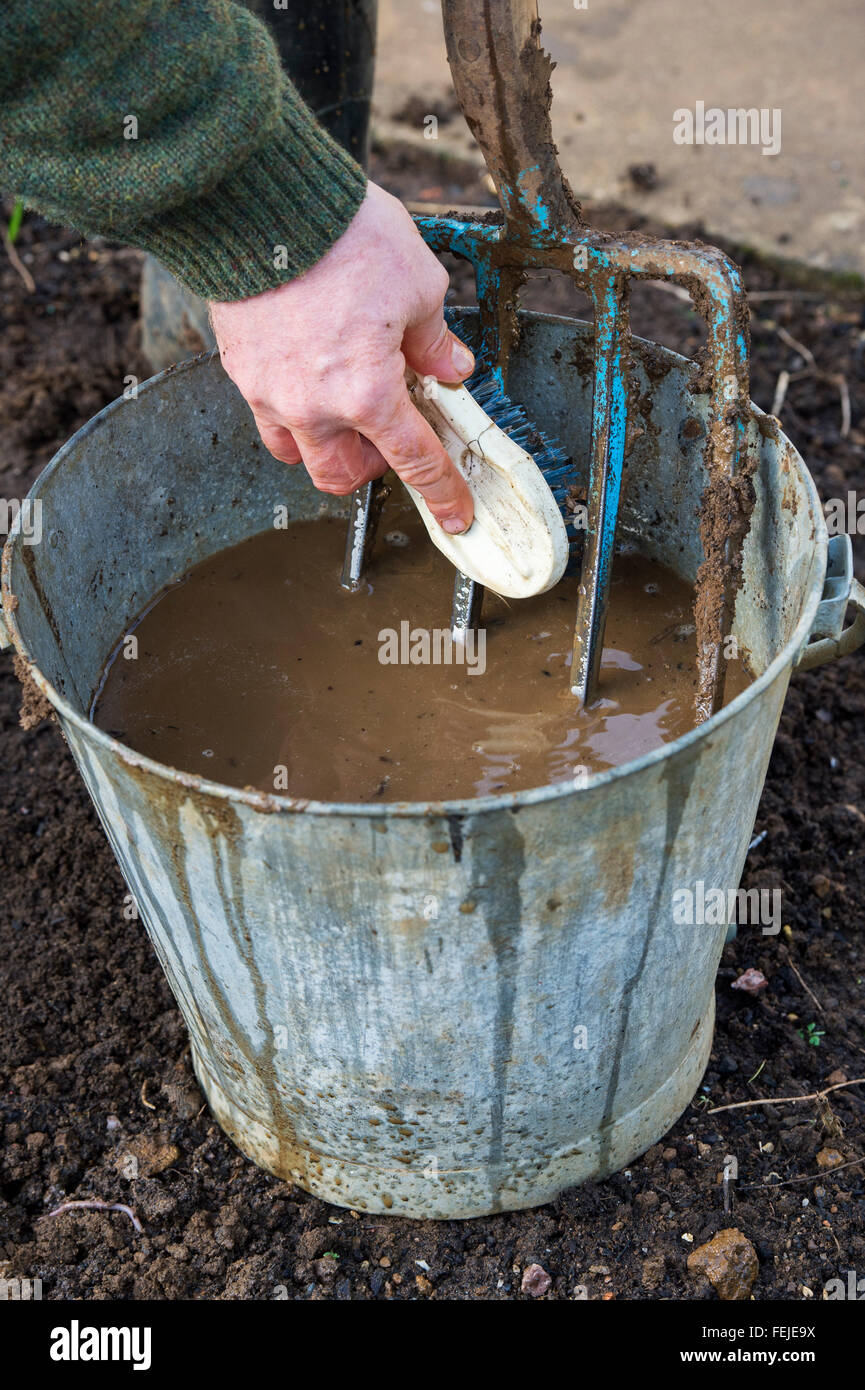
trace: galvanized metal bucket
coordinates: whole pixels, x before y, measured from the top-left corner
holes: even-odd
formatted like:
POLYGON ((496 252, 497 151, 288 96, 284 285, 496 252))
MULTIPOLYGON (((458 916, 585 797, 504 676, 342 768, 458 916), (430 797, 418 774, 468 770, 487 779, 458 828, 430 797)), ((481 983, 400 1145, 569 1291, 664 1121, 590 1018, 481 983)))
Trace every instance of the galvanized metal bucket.
MULTIPOLYGON (((251 415, 213 356, 167 371, 90 421, 57 455, 30 494, 42 503, 43 539, 37 547, 13 532, 3 557, 4 626, 56 711, 189 1028, 196 1071, 217 1119, 247 1155, 268 1169, 339 1205, 422 1217, 464 1217, 543 1203, 569 1185, 619 1169, 661 1136, 692 1097, 706 1065, 713 1027, 713 983, 726 927, 676 924, 671 895, 698 883, 727 890, 739 881, 790 671, 856 645, 865 633, 862 590, 851 579, 848 544, 838 541, 825 603, 827 536, 814 486, 799 456, 768 416, 752 425, 759 456, 758 497, 734 628, 758 678, 733 704, 677 742, 581 784, 455 802, 369 805, 302 803, 213 784, 137 755, 88 723, 87 712, 102 666, 120 636, 157 592, 199 559, 270 526, 278 503, 298 517, 346 513, 346 501, 315 493, 304 471, 276 464, 259 444, 251 415), (853 630, 838 641, 848 596, 860 609, 853 630)), ((692 580, 701 556, 696 526, 706 399, 688 391, 688 364, 671 352, 637 341, 636 397, 644 428, 631 450, 621 524, 648 552, 692 580)), ((590 427, 591 331, 575 321, 528 314, 512 368, 511 389, 538 421, 585 459, 590 427)))

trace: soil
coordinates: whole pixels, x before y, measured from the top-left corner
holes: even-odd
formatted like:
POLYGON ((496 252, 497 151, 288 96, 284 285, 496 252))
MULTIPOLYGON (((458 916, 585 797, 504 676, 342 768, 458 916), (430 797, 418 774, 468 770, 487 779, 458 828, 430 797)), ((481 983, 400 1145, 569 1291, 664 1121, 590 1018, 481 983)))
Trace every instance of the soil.
MULTIPOLYGON (((860 655, 794 678, 780 725, 744 881, 746 887, 782 888, 784 928, 776 938, 747 927, 725 950, 718 979, 718 1021, 712 1058, 696 1099, 664 1139, 622 1174, 568 1191, 544 1209, 464 1222, 417 1223, 340 1211, 264 1174, 242 1158, 209 1117, 194 1082, 182 1023, 56 724, 18 727, 19 688, 8 661, 0 674, 2 753, 0 760, 0 944, 4 1001, 0 1022, 0 1276, 40 1277, 45 1298, 521 1299, 522 1272, 536 1263, 552 1278, 546 1298, 687 1299, 716 1296, 686 1264, 688 1255, 720 1230, 735 1226, 753 1243, 759 1259, 755 1299, 820 1298, 825 1280, 865 1266, 865 1092, 859 1087, 835 1090, 826 1101, 714 1111, 714 1107, 760 1097, 805 1095, 841 1079, 865 1076, 860 1010, 865 969, 865 769, 858 730, 865 715, 865 659, 860 655), (124 1211, 75 1210, 51 1217, 61 1202, 93 1198, 130 1206, 145 1229, 140 1235, 124 1211), (761 971, 769 984, 756 995, 730 988, 747 967, 761 971), (726 1213, 720 1175, 729 1154, 739 1165, 726 1213)), ((74 429, 123 389, 125 375, 146 375, 136 347, 138 256, 27 220, 17 246, 38 286, 31 296, 9 262, 0 256, 0 496, 19 498, 55 449, 74 429)), ((862 301, 804 287, 800 276, 743 258, 752 299, 753 399, 770 408, 779 372, 807 366, 790 338, 810 348, 820 371, 793 379, 781 417, 828 499, 865 488, 862 301), (842 438, 838 373, 851 393, 853 428, 842 438)), ((376 176, 403 196, 478 200, 475 174, 427 163, 416 153, 377 158, 376 176)), ((692 355, 701 340, 699 319, 673 295, 643 286, 634 294, 632 329, 692 355)), ((572 287, 541 275, 526 288, 528 306, 580 313, 572 287)), ((587 209, 589 220, 611 231, 628 225, 621 209, 587 209)), ((865 579, 863 539, 854 537, 858 574, 865 579)), ((545 1290, 547 1281, 532 1271, 526 1290, 545 1290)))

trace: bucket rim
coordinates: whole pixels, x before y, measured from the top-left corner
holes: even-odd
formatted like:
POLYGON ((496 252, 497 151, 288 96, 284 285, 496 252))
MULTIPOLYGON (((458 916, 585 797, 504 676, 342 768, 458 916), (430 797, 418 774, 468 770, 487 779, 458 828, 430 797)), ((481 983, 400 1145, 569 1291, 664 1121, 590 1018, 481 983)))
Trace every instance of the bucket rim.
MULTIPOLYGON (((624 764, 589 775, 578 786, 565 782, 492 795, 421 801, 396 801, 379 803, 326 801, 298 798, 235 787, 178 769, 139 753, 103 731, 75 709, 42 672, 27 650, 15 614, 19 603, 11 588, 12 557, 20 532, 20 513, 10 531, 2 552, 2 618, 14 648, 27 665, 29 677, 65 722, 73 726, 84 742, 118 758, 130 769, 152 775, 177 787, 222 801, 244 804, 254 811, 363 819, 467 817, 524 808, 590 793, 685 753, 712 734, 770 686, 795 659, 806 644, 823 591, 828 535, 814 480, 800 454, 772 416, 749 401, 755 419, 769 419, 776 423, 778 442, 788 450, 805 491, 814 528, 814 549, 819 559, 795 629, 764 672, 718 712, 677 739, 624 764)), ((26 496, 30 497, 58 470, 70 452, 103 426, 127 401, 120 396, 89 419, 62 445, 35 480, 26 496)), ((220 356, 216 348, 162 370, 138 386, 138 398, 170 378, 209 363, 220 356)), ((569 316, 521 311, 527 319, 579 326, 586 322, 569 316)), ((664 345, 636 337, 679 364, 688 365, 690 360, 664 345)))

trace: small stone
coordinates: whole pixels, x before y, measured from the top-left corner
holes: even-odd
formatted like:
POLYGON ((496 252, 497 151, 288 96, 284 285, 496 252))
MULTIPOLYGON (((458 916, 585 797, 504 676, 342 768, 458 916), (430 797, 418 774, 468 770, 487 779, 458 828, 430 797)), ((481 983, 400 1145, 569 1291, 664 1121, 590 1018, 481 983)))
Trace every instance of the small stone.
POLYGON ((609 1276, 610 1270, 608 1266, 599 1264, 590 1266, 590 1273, 599 1276, 609 1276))
POLYGON ((832 884, 829 878, 821 872, 812 877, 810 884, 812 890, 818 897, 822 899, 828 896, 832 888, 832 884))
POLYGON ((379 1259, 379 1266, 386 1269, 390 1268, 392 1264, 391 1258, 384 1256, 379 1259))
POLYGON ((721 1231, 705 1244, 692 1251, 687 1260, 688 1271, 693 1275, 707 1278, 722 1301, 736 1301, 748 1299, 759 1271, 759 1265, 756 1250, 744 1234, 736 1228, 729 1228, 721 1231))
POLYGON ((768 986, 768 981, 761 971, 751 967, 746 970, 731 984, 731 988, 742 991, 755 996, 768 986))
POLYGON ((826 1086, 837 1085, 842 1085, 848 1081, 848 1077, 842 1069, 838 1068, 830 1073, 825 1082, 826 1086))
POLYGON ((676 1160, 678 1156, 677 1149, 673 1147, 663 1149, 662 1158, 665 1162, 672 1162, 676 1160))
POLYGON ((532 1263, 523 1271, 521 1283, 521 1292, 526 1293, 535 1298, 543 1296, 549 1289, 552 1283, 552 1278, 538 1263, 532 1263))
POLYGON ((837 1167, 844 1162, 844 1156, 836 1149, 826 1147, 822 1149, 817 1153, 816 1158, 817 1166, 822 1169, 829 1169, 837 1167))
POLYGON ((419 1292, 425 1296, 430 1294, 433 1289, 433 1285, 431 1281, 422 1274, 415 1275, 415 1282, 419 1292))

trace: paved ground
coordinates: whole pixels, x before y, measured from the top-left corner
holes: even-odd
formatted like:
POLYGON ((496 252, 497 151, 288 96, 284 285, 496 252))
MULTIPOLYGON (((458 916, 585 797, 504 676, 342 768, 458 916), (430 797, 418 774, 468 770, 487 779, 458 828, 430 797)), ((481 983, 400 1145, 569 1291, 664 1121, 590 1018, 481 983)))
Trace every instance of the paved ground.
MULTIPOLYGON (((541 0, 545 44, 555 59, 553 124, 564 168, 577 192, 590 200, 623 202, 672 226, 698 218, 713 233, 819 266, 865 273, 865 185, 859 94, 865 62, 865 23, 860 0, 728 0, 713 8, 681 0, 579 0, 587 8, 577 9, 573 0, 541 0), (760 146, 676 144, 673 138, 673 113, 681 107, 694 111, 699 100, 708 108, 752 107, 781 110, 781 152, 764 157, 760 146), (653 164, 658 186, 648 189, 634 186, 629 167, 653 164)), ((376 105, 379 132, 423 139, 421 106, 433 111, 450 90, 438 0, 380 0, 380 37, 376 105), (392 121, 412 100, 408 120, 392 121)), ((475 147, 459 116, 438 127, 441 145, 463 152, 475 147)))

